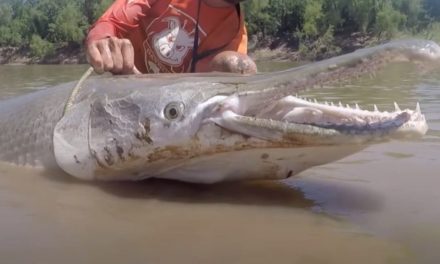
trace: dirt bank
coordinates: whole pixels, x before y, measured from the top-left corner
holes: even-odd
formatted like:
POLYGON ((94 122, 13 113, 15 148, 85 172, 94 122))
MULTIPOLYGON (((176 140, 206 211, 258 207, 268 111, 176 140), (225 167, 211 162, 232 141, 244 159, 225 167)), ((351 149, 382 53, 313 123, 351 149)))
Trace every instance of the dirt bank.
POLYGON ((12 47, 0 47, 0 64, 76 64, 87 63, 85 55, 83 51, 80 47, 65 47, 57 49, 52 55, 47 56, 43 58, 39 58, 32 55, 29 49, 24 48, 12 47))
MULTIPOLYGON (((284 43, 280 40, 276 41, 266 41, 261 45, 255 44, 260 41, 252 40, 250 42, 249 54, 255 61, 310 61, 323 59, 353 51, 357 49, 378 44, 380 41, 373 37, 365 34, 356 33, 348 36, 341 36, 337 37, 331 46, 318 42, 311 43, 308 46, 310 50, 306 50, 284 43)), ((13 47, 0 47, 0 64, 78 64, 87 63, 85 54, 82 48, 77 46, 73 47, 69 46, 59 48, 51 55, 41 58, 36 57, 32 55, 29 49, 13 47)))

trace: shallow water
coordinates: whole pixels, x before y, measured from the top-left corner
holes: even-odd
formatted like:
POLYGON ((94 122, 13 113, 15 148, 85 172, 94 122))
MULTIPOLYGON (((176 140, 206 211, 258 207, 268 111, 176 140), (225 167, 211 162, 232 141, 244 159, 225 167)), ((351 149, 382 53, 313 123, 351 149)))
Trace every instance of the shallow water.
MULTIPOLYGON (((135 183, 85 183, 77 181, 61 173, 43 174, 37 171, 0 165, 0 249, 1 263, 238 263, 437 263, 440 258, 440 196, 439 187, 440 85, 439 73, 418 77, 414 68, 397 64, 382 71, 372 78, 365 78, 350 84, 305 92, 301 95, 370 107, 373 101, 381 108, 391 109, 393 100, 399 102, 402 108, 413 107, 418 100, 428 119, 430 130, 427 136, 421 140, 408 142, 392 142, 374 146, 338 162, 308 170, 296 177, 283 182, 257 183, 231 183, 205 186, 168 181, 149 180, 135 183)), ((0 66, 0 98, 13 96, 60 82, 78 79, 88 66, 0 66)))

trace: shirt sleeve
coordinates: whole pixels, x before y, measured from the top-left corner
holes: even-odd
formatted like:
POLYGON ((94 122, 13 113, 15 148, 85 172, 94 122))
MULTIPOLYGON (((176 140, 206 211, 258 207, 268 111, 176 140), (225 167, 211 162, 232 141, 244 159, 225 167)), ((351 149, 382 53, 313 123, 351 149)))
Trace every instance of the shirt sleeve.
POLYGON ((219 51, 198 61, 196 65, 196 72, 202 72, 211 71, 209 65, 211 61, 215 56, 217 54, 223 51, 234 51, 243 54, 247 54, 248 39, 247 34, 247 30, 245 26, 244 19, 242 18, 241 17, 239 29, 235 36, 234 37, 229 43, 229 44, 219 51))
POLYGON ((221 51, 236 51, 243 54, 247 54, 247 48, 248 42, 247 31, 245 26, 243 22, 240 26, 240 30, 239 31, 235 37, 230 43, 227 47, 226 47, 221 51))
POLYGON ((129 31, 139 27, 139 21, 146 16, 148 10, 149 10, 156 0, 116 0, 97 21, 90 29, 86 41, 87 44, 100 39, 113 36, 121 38, 126 37, 129 31))

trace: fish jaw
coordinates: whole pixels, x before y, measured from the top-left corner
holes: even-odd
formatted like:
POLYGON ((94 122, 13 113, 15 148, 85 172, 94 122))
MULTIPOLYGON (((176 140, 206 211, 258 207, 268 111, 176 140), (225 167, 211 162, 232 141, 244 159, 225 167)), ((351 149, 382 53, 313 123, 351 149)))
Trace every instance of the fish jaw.
MULTIPOLYGON (((265 140, 303 145, 336 144, 369 144, 393 139, 416 138, 423 136, 428 131, 428 126, 418 103, 415 110, 406 109, 402 111, 395 102, 395 112, 379 111, 375 105, 374 111, 362 110, 357 104, 353 107, 338 105, 331 103, 320 103, 316 101, 311 101, 294 96, 288 96, 249 114, 240 104, 240 96, 234 96, 223 101, 216 111, 216 116, 209 119, 223 128, 252 137, 265 140)), ((244 105, 249 105, 247 101, 244 105)))
POLYGON ((274 147, 254 148, 225 152, 218 152, 207 155, 202 155, 191 159, 158 173, 155 177, 189 182, 209 184, 226 181, 249 180, 278 180, 292 177, 311 167, 320 165, 335 161, 354 153, 362 150, 366 146, 352 144, 340 146, 335 145, 329 146, 286 147, 274 147))

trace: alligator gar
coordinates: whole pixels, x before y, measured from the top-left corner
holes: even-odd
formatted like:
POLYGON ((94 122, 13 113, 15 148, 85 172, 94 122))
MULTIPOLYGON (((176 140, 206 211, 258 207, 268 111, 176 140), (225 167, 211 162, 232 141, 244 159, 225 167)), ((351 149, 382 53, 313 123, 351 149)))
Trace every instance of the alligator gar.
POLYGON ((226 180, 251 179, 279 179, 292 176, 310 167, 334 161, 359 151, 369 145, 392 139, 419 137, 425 134, 428 129, 425 118, 418 105, 414 110, 396 108, 394 112, 382 112, 377 109, 370 111, 362 110, 357 106, 347 107, 307 100, 294 96, 300 90, 356 77, 372 71, 394 59, 437 64, 440 58, 440 48, 435 42, 420 40, 404 40, 360 50, 353 53, 283 71, 249 76, 222 74, 145 75, 137 76, 106 76, 90 77, 84 81, 69 110, 63 114, 63 109, 76 83, 67 83, 0 102, 0 161, 26 166, 38 167, 47 170, 60 168, 65 172, 78 178, 88 180, 137 180, 153 177, 193 182, 210 183, 226 180))

